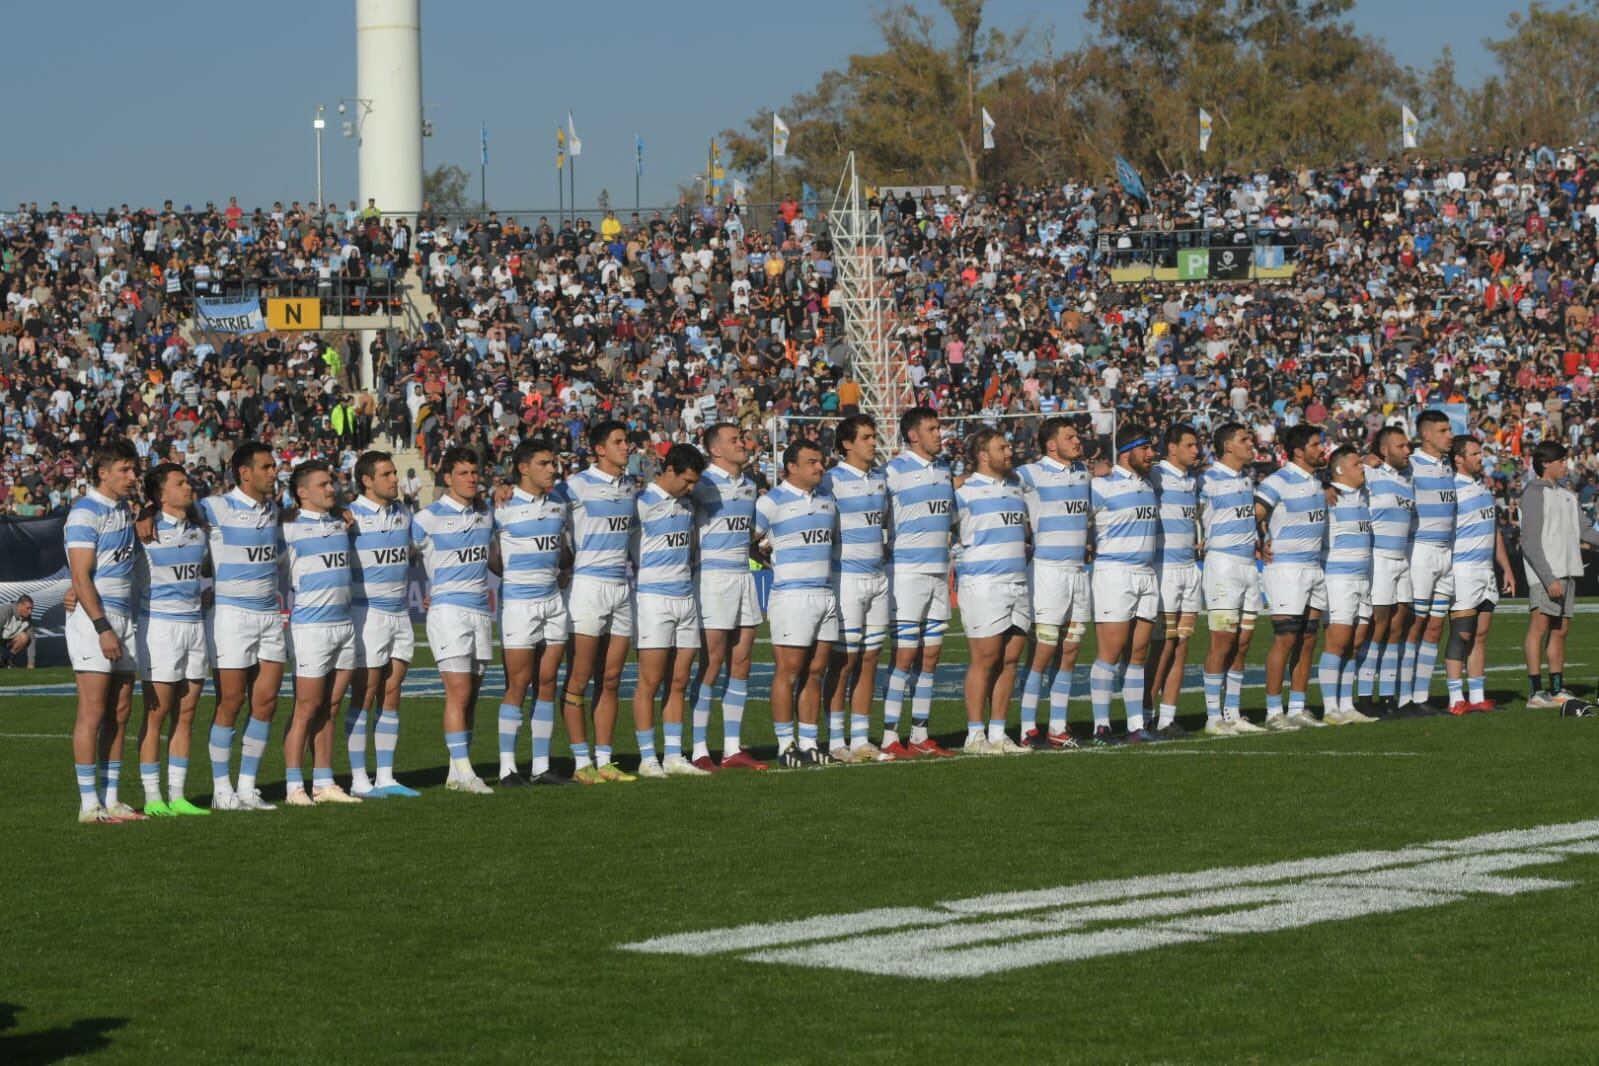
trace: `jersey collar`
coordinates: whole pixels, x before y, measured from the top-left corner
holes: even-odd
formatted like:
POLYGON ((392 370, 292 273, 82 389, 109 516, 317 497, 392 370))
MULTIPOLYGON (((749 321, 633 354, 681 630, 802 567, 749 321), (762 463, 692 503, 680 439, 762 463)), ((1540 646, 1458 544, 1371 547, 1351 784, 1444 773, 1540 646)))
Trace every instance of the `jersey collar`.
POLYGON ((910 449, 906 449, 900 453, 901 457, 907 457, 919 466, 925 469, 932 467, 934 461, 924 459, 910 449))
POLYGON ((1163 459, 1158 462, 1159 467, 1177 477, 1189 477, 1190 473, 1179 468, 1167 460, 1163 459))
POLYGON ((94 487, 89 487, 85 493, 87 497, 108 507, 115 508, 122 502, 107 496, 94 487))

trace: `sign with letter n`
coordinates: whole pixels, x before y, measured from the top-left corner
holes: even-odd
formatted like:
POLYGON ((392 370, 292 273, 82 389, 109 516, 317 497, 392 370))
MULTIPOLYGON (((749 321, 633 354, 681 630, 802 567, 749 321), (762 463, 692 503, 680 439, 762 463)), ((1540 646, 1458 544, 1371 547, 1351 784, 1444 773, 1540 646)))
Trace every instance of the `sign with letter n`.
POLYGON ((1209 276, 1210 254, 1208 249, 1178 249, 1177 255, 1178 279, 1184 281, 1206 280, 1209 276))
POLYGON ((321 302, 317 297, 303 298, 268 298, 267 303, 267 320, 269 328, 276 331, 318 330, 322 327, 321 302))

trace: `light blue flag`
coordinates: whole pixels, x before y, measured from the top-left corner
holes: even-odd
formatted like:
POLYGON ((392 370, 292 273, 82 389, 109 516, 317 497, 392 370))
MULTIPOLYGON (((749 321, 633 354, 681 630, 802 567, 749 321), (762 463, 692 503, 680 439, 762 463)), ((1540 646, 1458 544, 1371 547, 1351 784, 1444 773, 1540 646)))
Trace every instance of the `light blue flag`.
POLYGON ((1117 177, 1124 191, 1146 204, 1149 202, 1141 176, 1133 166, 1121 156, 1117 154, 1115 161, 1117 177))
POLYGON ((480 147, 481 161, 482 165, 486 166, 488 161, 488 137, 486 127, 486 123, 480 123, 480 147))
POLYGON ((645 145, 638 133, 636 131, 635 136, 636 174, 641 176, 643 171, 645 145))

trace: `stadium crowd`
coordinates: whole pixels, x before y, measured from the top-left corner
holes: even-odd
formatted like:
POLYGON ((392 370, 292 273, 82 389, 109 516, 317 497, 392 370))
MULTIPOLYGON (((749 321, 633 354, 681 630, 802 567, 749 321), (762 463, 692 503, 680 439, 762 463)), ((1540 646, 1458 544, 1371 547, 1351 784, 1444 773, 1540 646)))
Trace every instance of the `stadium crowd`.
MULTIPOLYGON (((143 458, 170 458, 190 468, 203 492, 221 485, 229 443, 255 433, 272 442, 287 473, 303 457, 329 460, 348 495, 357 454, 373 441, 419 446, 428 462, 458 443, 503 460, 531 430, 556 437, 568 473, 585 462, 584 428, 600 418, 621 418, 640 444, 633 473, 649 476, 669 446, 722 419, 740 424, 769 476, 774 419, 847 413, 861 402, 829 296, 835 273, 826 213, 788 199, 763 227, 738 205, 705 203, 603 221, 383 215, 378 204, 175 207, 95 210, 27 204, 0 218, 0 387, 4 392, 3 511, 23 515, 63 513, 87 483, 87 450, 106 434, 128 433, 143 458), (199 335, 186 330, 194 295, 229 292, 264 278, 329 281, 414 276, 436 307, 419 330, 392 330, 374 344, 375 382, 362 389, 356 335, 199 335)), ((880 200, 899 335, 906 345, 916 396, 946 418, 1081 412, 1105 445, 1116 425, 1186 420, 1204 432, 1234 417, 1255 429, 1262 473, 1279 465, 1282 431, 1301 421, 1327 426, 1330 443, 1360 440, 1431 403, 1461 403, 1485 445, 1504 522, 1513 530, 1532 446, 1553 439, 1572 447, 1571 476, 1588 507, 1599 479, 1599 421, 1591 391, 1598 368, 1599 153, 1534 146, 1474 151, 1461 160, 1420 159, 1151 181, 1145 202, 1106 182, 880 200), (1193 228, 1258 238, 1291 232, 1304 239, 1291 282, 1111 282, 1108 268, 1140 246, 1136 232, 1193 228)), ((1014 440, 1025 455, 1035 423, 1018 419, 1014 440)))

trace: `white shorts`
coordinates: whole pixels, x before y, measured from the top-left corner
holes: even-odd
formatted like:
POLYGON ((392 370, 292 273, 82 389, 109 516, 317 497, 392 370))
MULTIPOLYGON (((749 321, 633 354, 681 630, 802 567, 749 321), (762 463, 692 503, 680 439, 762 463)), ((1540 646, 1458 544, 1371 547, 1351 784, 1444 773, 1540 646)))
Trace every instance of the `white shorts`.
POLYGON ((609 634, 621 637, 631 637, 633 629, 632 591, 630 585, 578 576, 573 578, 566 595, 566 603, 571 633, 592 637, 598 637, 609 634))
POLYGON ((487 662, 493 660, 492 615, 445 605, 431 607, 426 617, 426 631, 428 643, 436 663, 443 669, 442 663, 446 660, 470 660, 476 662, 487 662))
POLYGON ((99 643, 99 636, 83 608, 79 606, 66 618, 65 635, 71 665, 75 672, 130 674, 137 672, 135 624, 132 618, 106 611, 105 617, 122 642, 124 655, 114 662, 105 658, 99 643))
POLYGON ((203 621, 182 621, 158 618, 141 619, 135 640, 140 675, 144 680, 172 685, 185 680, 204 681, 210 672, 210 655, 203 621))
POLYGON ((1411 605, 1413 598, 1410 560, 1376 555, 1373 560, 1373 576, 1371 584, 1371 598, 1374 606, 1411 605))
POLYGON ((1453 570, 1454 598, 1454 611, 1475 611, 1484 604, 1496 604, 1500 596, 1492 567, 1473 567, 1457 567, 1453 570))
POLYGON ((774 645, 789 647, 807 647, 819 642, 833 643, 838 640, 840 618, 835 597, 831 591, 774 591, 770 596, 768 613, 771 623, 771 640, 774 645))
POLYGON ((502 600, 500 620, 501 644, 504 649, 531 649, 543 644, 565 644, 570 630, 570 622, 566 604, 561 594, 557 593, 539 600, 502 600))
POLYGON ((1014 628, 1024 633, 1032 626, 1032 614, 1029 589, 1025 582, 973 581, 961 581, 958 590, 963 628, 968 638, 983 638, 1002 635, 1014 628))
POLYGON ((1258 615, 1262 609, 1262 599, 1260 575, 1253 560, 1214 554, 1206 558, 1202 577, 1203 597, 1209 611, 1239 611, 1244 613, 1258 615))
POLYGON ((894 622, 896 642, 923 642, 929 644, 941 644, 946 632, 951 612, 948 580, 946 575, 910 572, 891 571, 889 575, 890 591, 890 612, 894 622))
POLYGON ((1413 548, 1410 564, 1413 604, 1418 615, 1445 615, 1454 598, 1455 588, 1452 553, 1448 547, 1418 543, 1413 548))
POLYGON ((835 587, 841 622, 841 636, 843 644, 850 651, 879 650, 885 642, 890 616, 889 582, 886 573, 872 574, 840 573, 835 587))
POLYGON ((276 612, 253 612, 225 605, 216 605, 207 617, 207 636, 215 669, 246 670, 263 662, 288 662, 287 623, 284 616, 276 612))
POLYGON ((700 622, 699 613, 694 596, 664 596, 645 593, 636 596, 634 634, 636 647, 640 649, 696 648, 700 646, 700 622))
POLYGON ((397 614, 364 607, 354 607, 353 614, 356 643, 356 663, 359 668, 378 669, 396 660, 409 663, 414 659, 415 637, 413 625, 409 614, 397 614))
POLYGON ((327 676, 337 671, 353 670, 356 664, 356 637, 353 623, 335 624, 291 625, 290 630, 296 677, 318 678, 327 676))
POLYGON ((1151 571, 1142 571, 1121 567, 1101 565, 1095 567, 1092 576, 1092 594, 1095 623, 1117 623, 1138 619, 1153 621, 1159 613, 1159 595, 1156 575, 1151 571))
POLYGON ((1373 614, 1372 583, 1366 579, 1328 575, 1325 579, 1325 591, 1327 602, 1326 620, 1328 624, 1353 626, 1371 619, 1373 614))
POLYGON ((1034 564, 1031 575, 1031 599, 1034 624, 1040 628, 1069 629, 1074 625, 1085 626, 1092 619, 1092 596, 1090 575, 1084 569, 1034 564))
POLYGON ((1297 617, 1312 609, 1325 612, 1328 605, 1328 593, 1324 573, 1319 567, 1287 564, 1270 564, 1264 569, 1263 582, 1267 612, 1274 616, 1297 617))
POLYGON ((763 621, 754 574, 747 569, 742 571, 702 571, 697 584, 698 611, 703 629, 725 631, 757 626, 763 621))
POLYGON ((1168 615, 1197 614, 1203 609, 1200 571, 1196 565, 1161 567, 1157 573, 1161 613, 1168 615))

